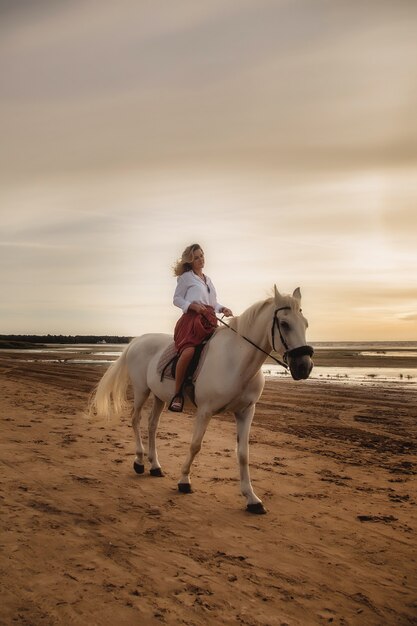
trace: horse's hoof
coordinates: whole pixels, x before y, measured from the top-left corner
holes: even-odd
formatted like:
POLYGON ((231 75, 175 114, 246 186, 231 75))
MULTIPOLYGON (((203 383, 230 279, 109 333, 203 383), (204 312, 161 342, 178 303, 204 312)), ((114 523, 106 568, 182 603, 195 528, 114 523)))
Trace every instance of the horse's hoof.
POLYGON ((140 464, 135 461, 134 462, 133 467, 135 472, 138 474, 143 474, 145 469, 145 466, 142 464, 140 464))
POLYGON ((150 470, 150 475, 154 477, 164 477, 164 474, 161 468, 153 468, 151 469, 150 470))
POLYGON ((257 502, 259 503, 249 504, 247 505, 246 510, 251 513, 260 515, 262 514, 266 514, 267 512, 262 502, 257 502))
POLYGON ((191 484, 187 483, 178 483, 178 488, 179 492, 184 493, 192 493, 192 491, 191 484))

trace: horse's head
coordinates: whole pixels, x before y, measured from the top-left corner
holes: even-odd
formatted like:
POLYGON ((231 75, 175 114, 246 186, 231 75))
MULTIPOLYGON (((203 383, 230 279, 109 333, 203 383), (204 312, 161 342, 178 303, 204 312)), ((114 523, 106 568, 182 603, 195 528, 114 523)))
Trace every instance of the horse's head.
POLYGON ((292 377, 296 380, 307 379, 309 376, 313 367, 313 362, 311 358, 314 351, 312 347, 306 344, 306 340, 305 333, 308 326, 308 322, 302 313, 301 306, 301 293, 299 288, 295 289, 292 296, 284 296, 279 293, 276 286, 274 284, 274 299, 275 303, 274 320, 272 326, 272 346, 277 352, 281 352, 284 360, 288 364, 292 377), (281 351, 278 345, 278 338, 281 344, 281 351))

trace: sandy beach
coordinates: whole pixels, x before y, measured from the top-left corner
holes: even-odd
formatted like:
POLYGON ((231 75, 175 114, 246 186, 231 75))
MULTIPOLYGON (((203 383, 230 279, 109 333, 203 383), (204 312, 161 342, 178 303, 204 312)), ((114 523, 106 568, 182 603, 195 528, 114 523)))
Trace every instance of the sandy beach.
MULTIPOLYGON (((384 384, 348 385, 325 381, 268 380, 257 409, 251 435, 251 473, 254 486, 269 512, 264 516, 250 515, 240 494, 235 449, 235 426, 231 415, 214 416, 193 471, 193 494, 178 494, 176 484, 191 435, 192 417, 163 412, 159 432, 159 455, 165 474, 164 479, 133 473, 134 443, 129 413, 114 421, 90 420, 83 414, 89 394, 107 367, 103 365, 68 363, 57 349, 61 363, 43 363, 39 354, 29 363, 27 353, 5 352, 0 353, 2 442, 1 505, 1 625, 136 624, 242 624, 250 626, 288 626, 316 624, 383 626, 417 624, 417 538, 416 534, 417 466, 417 385, 384 384)), ((326 364, 337 364, 341 358, 334 350, 320 356, 326 364)))

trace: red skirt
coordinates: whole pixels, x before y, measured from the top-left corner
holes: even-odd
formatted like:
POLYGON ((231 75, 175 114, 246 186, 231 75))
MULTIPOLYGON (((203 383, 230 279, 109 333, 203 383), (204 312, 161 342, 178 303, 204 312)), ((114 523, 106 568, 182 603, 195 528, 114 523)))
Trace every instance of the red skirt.
POLYGON ((211 336, 217 327, 217 320, 214 309, 208 306, 204 316, 192 310, 188 310, 178 321, 175 327, 174 334, 174 340, 177 351, 181 353, 185 348, 194 347, 200 344, 211 336))

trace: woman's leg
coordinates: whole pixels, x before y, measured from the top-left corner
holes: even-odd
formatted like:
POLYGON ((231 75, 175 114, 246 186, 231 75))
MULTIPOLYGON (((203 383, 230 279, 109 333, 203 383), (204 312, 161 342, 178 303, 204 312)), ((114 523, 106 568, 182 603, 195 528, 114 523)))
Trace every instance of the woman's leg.
POLYGON ((175 385, 175 395, 180 393, 185 378, 186 372, 191 361, 195 351, 195 347, 188 347, 183 350, 180 355, 177 364, 176 368, 175 385))

